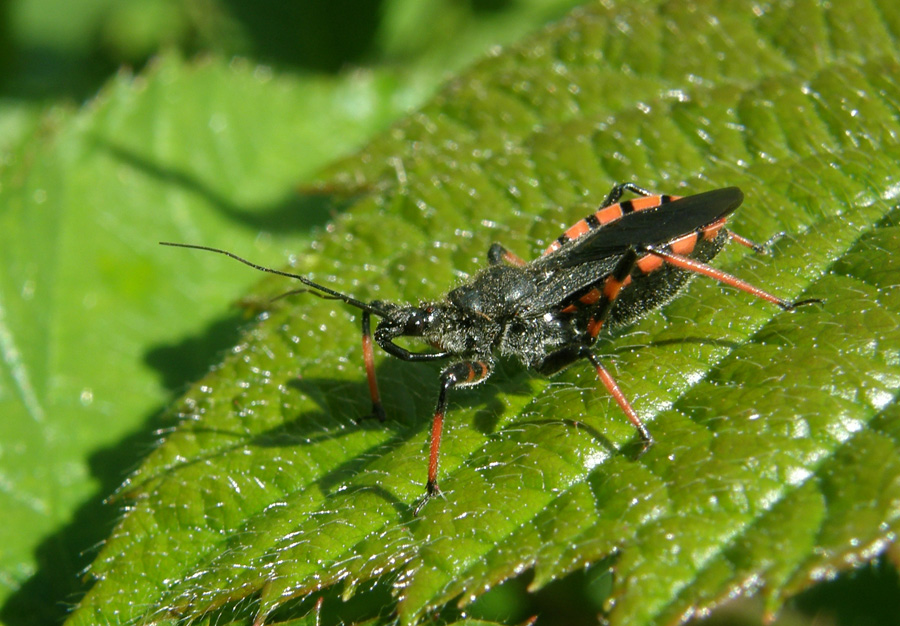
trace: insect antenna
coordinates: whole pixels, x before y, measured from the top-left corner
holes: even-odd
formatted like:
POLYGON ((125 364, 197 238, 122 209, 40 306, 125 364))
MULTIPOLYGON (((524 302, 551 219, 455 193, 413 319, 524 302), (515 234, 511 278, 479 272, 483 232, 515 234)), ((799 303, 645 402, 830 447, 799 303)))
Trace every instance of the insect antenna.
POLYGON ((318 292, 314 289, 310 288, 296 288, 282 293, 271 298, 268 303, 271 303, 295 295, 305 293, 309 293, 322 299, 327 300, 342 300, 344 299, 318 292))
POLYGON ((319 284, 303 276, 259 265, 243 258, 231 252, 221 249, 199 245, 168 242, 159 242, 160 245, 200 250, 218 253, 229 257, 257 270, 286 277, 295 279, 306 285, 310 289, 295 289, 280 295, 272 300, 276 300, 286 296, 298 293, 308 292, 321 298, 331 300, 340 300, 356 308, 372 313, 381 317, 387 317, 388 313, 382 309, 378 308, 352 297, 319 284))

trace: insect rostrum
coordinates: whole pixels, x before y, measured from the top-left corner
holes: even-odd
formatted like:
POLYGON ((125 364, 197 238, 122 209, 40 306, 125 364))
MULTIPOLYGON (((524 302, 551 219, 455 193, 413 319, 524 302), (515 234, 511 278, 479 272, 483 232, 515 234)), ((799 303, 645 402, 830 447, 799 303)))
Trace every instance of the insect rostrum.
POLYGON ((646 449, 652 442, 652 437, 613 378, 590 349, 602 329, 624 326, 673 298, 695 274, 703 274, 788 310, 818 300, 786 301, 707 264, 729 239, 759 251, 761 247, 725 229, 725 221, 743 202, 743 193, 735 186, 684 197, 656 195, 629 183, 614 186, 598 210, 571 226, 536 259, 528 263, 496 243, 488 251, 488 265, 467 282, 448 292, 441 300, 410 306, 374 300, 368 304, 309 280, 305 277, 260 266, 226 251, 203 246, 161 242, 166 245, 206 250, 224 254, 259 270, 293 278, 321 297, 341 300, 362 311, 362 346, 374 417, 385 419, 374 368, 373 339, 386 352, 405 361, 451 360, 440 376, 438 398, 433 420, 425 496, 414 509, 417 514, 428 499, 440 492, 437 480, 441 434, 450 390, 480 383, 490 376, 496 355, 514 357, 540 374, 552 375, 580 360, 587 360, 637 431, 646 449), (419 338, 430 348, 415 353, 394 343, 399 336, 419 338), (634 199, 619 202, 626 191, 638 196, 634 199), (370 316, 380 317, 373 336, 370 316))

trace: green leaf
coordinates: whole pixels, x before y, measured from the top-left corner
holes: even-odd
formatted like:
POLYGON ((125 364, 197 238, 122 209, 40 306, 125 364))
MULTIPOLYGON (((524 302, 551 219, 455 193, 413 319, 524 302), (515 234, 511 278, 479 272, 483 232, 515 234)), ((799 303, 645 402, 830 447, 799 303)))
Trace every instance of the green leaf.
MULTIPOLYGON (((440 478, 446 498, 431 500, 417 519, 411 509, 422 493, 428 436, 439 368, 384 359, 377 364, 389 422, 357 422, 369 409, 360 352, 357 314, 307 297, 279 301, 250 327, 230 355, 171 408, 180 421, 119 492, 130 506, 90 569, 96 582, 69 623, 178 622, 223 615, 246 624, 256 618, 290 619, 293 601, 340 584, 346 598, 369 587, 394 589, 400 622, 414 624, 451 601, 464 605, 494 585, 533 567, 535 589, 576 570, 611 559, 616 579, 608 616, 613 624, 665 624, 705 612, 738 594, 760 593, 771 611, 812 583, 878 556, 891 544, 900 516, 897 391, 900 384, 897 138, 900 134, 897 38, 900 15, 891 1, 760 7, 743 3, 593 5, 476 66, 449 84, 428 106, 322 176, 324 188, 358 193, 295 266, 331 286, 364 298, 414 301, 434 297, 480 266, 490 241, 501 240, 521 256, 534 256, 567 225, 587 213, 615 180, 631 180, 675 194, 736 183, 749 198, 732 223, 735 230, 757 241, 784 230, 770 257, 729 249, 716 264, 786 298, 822 297, 824 304, 786 313, 710 281, 697 279, 681 298, 597 347, 658 442, 637 460, 628 452, 635 433, 586 368, 574 367, 552 381, 536 378, 508 362, 485 385, 453 394, 442 450, 440 478)), ((245 271, 219 258, 167 250, 196 295, 205 282, 245 271)), ((224 216, 194 221, 185 215, 180 239, 218 245, 224 216)), ((286 288, 272 279, 252 293, 257 298, 286 288)), ((220 153, 198 149, 190 163, 220 153)))

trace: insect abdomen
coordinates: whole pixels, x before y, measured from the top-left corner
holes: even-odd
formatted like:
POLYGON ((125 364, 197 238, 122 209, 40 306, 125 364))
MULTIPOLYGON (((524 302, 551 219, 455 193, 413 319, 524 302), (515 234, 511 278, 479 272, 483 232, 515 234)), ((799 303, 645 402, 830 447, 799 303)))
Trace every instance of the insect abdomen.
MULTIPOLYGON (((630 283, 621 290, 605 324, 607 328, 621 327, 632 323, 652 310, 665 304, 674 298, 697 274, 666 263, 659 257, 649 254, 640 256, 631 275, 630 283)), ((720 226, 708 237, 703 233, 698 233, 695 241, 682 243, 680 238, 676 241, 682 245, 667 245, 663 249, 706 263, 715 257, 722 248, 728 237, 727 231, 720 226), (687 243, 692 243, 688 249, 687 243)))

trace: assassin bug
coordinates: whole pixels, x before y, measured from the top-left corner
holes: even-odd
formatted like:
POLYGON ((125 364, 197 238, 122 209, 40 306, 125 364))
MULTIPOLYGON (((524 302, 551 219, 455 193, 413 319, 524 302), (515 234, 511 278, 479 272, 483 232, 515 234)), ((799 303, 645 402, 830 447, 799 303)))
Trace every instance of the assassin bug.
POLYGON ((378 300, 367 303, 320 285, 305 277, 260 266, 223 250, 196 245, 163 243, 221 253, 262 271, 294 278, 321 297, 340 300, 362 311, 362 346, 374 417, 386 419, 375 375, 371 315, 380 317, 373 339, 385 352, 405 361, 453 360, 442 372, 432 428, 425 498, 414 509, 417 514, 427 500, 440 492, 437 482, 439 451, 449 391, 477 384, 490 376, 496 354, 514 357, 542 375, 552 375, 582 359, 589 361, 603 384, 638 432, 645 449, 654 441, 621 389, 591 349, 601 330, 625 326, 672 299, 691 278, 700 273, 788 310, 819 300, 786 301, 707 264, 729 239, 760 252, 764 248, 726 230, 725 221, 743 202, 743 193, 733 186, 684 197, 653 194, 630 183, 615 185, 597 211, 574 224, 547 247, 543 254, 529 264, 496 242, 488 249, 488 266, 439 300, 415 305, 397 304, 378 300), (420 337, 432 350, 414 353, 393 342, 398 337, 420 337), (638 196, 631 200, 619 201, 626 191, 638 196))

